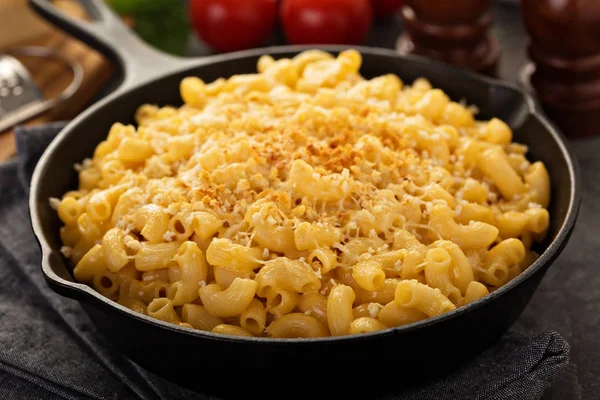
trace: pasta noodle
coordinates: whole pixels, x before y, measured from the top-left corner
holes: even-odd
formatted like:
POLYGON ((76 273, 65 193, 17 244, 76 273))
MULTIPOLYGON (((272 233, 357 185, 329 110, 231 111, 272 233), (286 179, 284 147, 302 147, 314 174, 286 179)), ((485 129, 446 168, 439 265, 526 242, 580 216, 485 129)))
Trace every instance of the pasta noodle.
POLYGON ((457 102, 422 78, 408 85, 393 73, 369 79, 360 75, 361 55, 351 49, 336 55, 312 49, 285 60, 264 56, 258 60, 257 73, 233 76, 206 83, 196 76, 182 79, 179 90, 184 103, 181 107, 142 105, 135 115, 137 126, 115 123, 92 156, 79 166, 79 187, 52 201, 61 222, 62 253, 74 263, 74 277, 123 306, 168 323, 212 333, 245 337, 306 338, 367 333, 414 323, 474 302, 513 279, 538 257, 530 248, 549 230, 550 179, 543 163, 526 160, 526 147, 514 144, 510 126, 495 117, 488 121, 475 120, 474 109, 457 102))

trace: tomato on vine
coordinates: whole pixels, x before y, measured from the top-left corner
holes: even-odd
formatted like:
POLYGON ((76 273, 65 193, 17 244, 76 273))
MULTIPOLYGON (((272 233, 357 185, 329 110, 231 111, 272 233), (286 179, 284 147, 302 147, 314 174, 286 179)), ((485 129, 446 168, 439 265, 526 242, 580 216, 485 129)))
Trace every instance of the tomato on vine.
POLYGON ((280 11, 281 20, 287 40, 292 44, 361 44, 365 39, 371 27, 373 13, 371 4, 369 0, 283 0, 280 11))
POLYGON ((274 30, 277 17, 277 0, 190 0, 189 5, 190 20, 200 39, 213 49, 220 52, 227 52, 257 47, 263 44, 274 30))

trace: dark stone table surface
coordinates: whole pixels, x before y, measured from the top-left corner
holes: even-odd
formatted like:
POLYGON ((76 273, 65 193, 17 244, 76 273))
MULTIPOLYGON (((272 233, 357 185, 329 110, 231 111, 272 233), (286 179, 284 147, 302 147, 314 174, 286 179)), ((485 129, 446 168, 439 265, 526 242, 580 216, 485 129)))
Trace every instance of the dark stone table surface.
MULTIPOLYGON (((600 258, 600 174, 600 137, 592 139, 572 141, 571 145, 580 163, 583 198, 577 225, 570 241, 563 253, 549 270, 527 308, 515 325, 513 329, 519 332, 534 335, 546 330, 556 330, 571 344, 571 363, 559 376, 552 388, 545 395, 543 400, 558 399, 600 399, 600 267, 596 265, 600 258)), ((499 4, 494 7, 495 32, 501 44, 502 56, 499 67, 499 77, 511 81, 516 81, 519 70, 526 61, 526 39, 518 7, 510 4, 499 4)), ((377 22, 366 43, 370 46, 393 48, 402 29, 401 20, 397 17, 377 22)), ((193 39, 188 48, 189 56, 199 56, 207 54, 208 50, 193 39)), ((280 31, 268 44, 284 44, 280 31)))

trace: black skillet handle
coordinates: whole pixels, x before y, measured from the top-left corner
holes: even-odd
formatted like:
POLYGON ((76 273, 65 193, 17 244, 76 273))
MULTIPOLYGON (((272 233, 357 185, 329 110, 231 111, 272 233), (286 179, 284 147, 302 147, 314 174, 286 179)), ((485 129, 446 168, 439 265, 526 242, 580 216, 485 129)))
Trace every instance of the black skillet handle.
POLYGON ((44 18, 56 26, 97 50, 119 64, 122 70, 123 78, 120 89, 125 89, 139 83, 173 70, 190 62, 189 59, 172 56, 154 49, 144 42, 128 27, 118 17, 103 0, 77 0, 86 10, 93 20, 92 22, 82 21, 64 14, 49 0, 29 0, 30 6, 44 18))

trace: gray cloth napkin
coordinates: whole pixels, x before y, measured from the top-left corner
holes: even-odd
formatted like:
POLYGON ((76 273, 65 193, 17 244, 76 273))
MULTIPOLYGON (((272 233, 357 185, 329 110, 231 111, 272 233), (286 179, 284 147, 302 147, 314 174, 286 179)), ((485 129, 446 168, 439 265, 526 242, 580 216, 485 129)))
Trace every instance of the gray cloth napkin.
MULTIPOLYGON (((17 130, 18 159, 0 165, 0 399, 217 399, 210 396, 188 390, 148 372, 120 354, 105 341, 76 302, 57 295, 45 284, 39 265, 40 253, 30 226, 27 197, 31 175, 39 156, 64 124, 58 123, 41 127, 17 130)), ((491 348, 451 374, 432 381, 421 387, 408 389, 382 397, 382 399, 540 399, 557 375, 569 362, 569 345, 557 332, 549 331, 530 338, 513 332, 507 334, 491 348)), ((269 390, 270 385, 259 388, 260 392, 269 390)))

